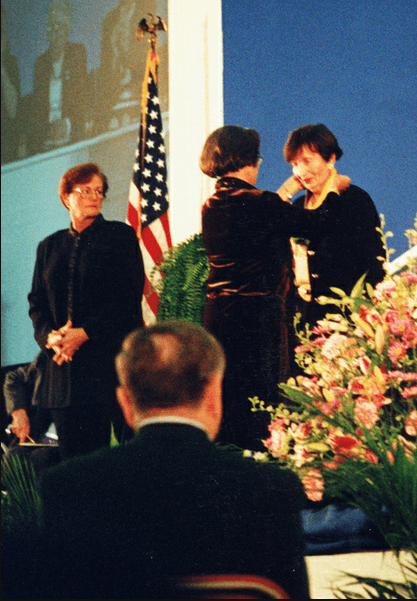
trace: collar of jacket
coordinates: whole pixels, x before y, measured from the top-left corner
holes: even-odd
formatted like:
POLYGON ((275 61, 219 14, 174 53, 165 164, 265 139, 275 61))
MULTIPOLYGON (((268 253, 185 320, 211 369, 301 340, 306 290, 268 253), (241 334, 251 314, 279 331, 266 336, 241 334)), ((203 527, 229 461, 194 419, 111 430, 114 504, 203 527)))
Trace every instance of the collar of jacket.
POLYGON ((241 179, 233 177, 222 177, 216 181, 215 187, 216 191, 223 190, 228 190, 249 189, 255 189, 255 187, 241 179))
POLYGON ((100 227, 105 221, 105 220, 102 214, 100 213, 91 224, 91 225, 86 228, 80 233, 78 232, 74 229, 72 224, 70 225, 69 232, 74 238, 79 237, 87 235, 88 232, 93 232, 100 227))

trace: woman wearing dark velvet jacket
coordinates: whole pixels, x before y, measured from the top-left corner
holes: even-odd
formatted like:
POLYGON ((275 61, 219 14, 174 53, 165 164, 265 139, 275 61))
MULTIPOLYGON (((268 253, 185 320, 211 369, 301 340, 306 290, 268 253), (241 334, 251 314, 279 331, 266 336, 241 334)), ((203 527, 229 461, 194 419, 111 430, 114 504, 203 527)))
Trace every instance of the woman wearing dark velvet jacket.
POLYGON ((48 355, 45 373, 46 402, 51 411, 58 435, 61 454, 63 458, 86 453, 109 443, 112 420, 117 434, 121 432, 123 422, 115 396, 116 381, 114 359, 125 336, 134 329, 143 325, 141 304, 144 282, 143 262, 135 230, 128 225, 117 221, 106 221, 101 214, 102 203, 108 188, 107 178, 93 162, 70 168, 60 180, 59 197, 71 215, 71 228, 51 234, 39 244, 29 301, 29 313, 33 323, 36 342, 48 355))
POLYGON ((206 141, 200 159, 200 169, 210 177, 217 178, 214 194, 205 202, 202 212, 202 234, 210 265, 204 320, 204 325, 223 343, 227 361, 223 390, 224 413, 218 441, 256 450, 263 449, 261 439, 268 436, 265 414, 252 412, 249 397, 257 396, 267 404, 280 401, 277 383, 286 381, 292 372, 293 362, 292 355, 293 283, 292 254, 289 240, 291 236, 306 236, 319 227, 323 217, 293 206, 284 200, 302 188, 295 177, 290 177, 276 193, 258 190, 255 186, 260 162, 259 152, 260 138, 255 130, 234 126, 224 126, 214 131, 206 141))

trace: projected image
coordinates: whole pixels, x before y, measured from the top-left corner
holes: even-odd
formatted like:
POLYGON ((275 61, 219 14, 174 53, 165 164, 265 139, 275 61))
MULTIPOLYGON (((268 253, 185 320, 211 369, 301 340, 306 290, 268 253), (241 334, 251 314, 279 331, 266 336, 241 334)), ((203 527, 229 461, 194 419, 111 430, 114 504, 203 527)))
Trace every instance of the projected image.
POLYGON ((6 23, 5 13, 3 5, 1 5, 1 164, 5 163, 18 159, 18 148, 21 140, 20 111, 21 100, 20 81, 17 59, 11 52, 6 23))
MULTIPOLYGON (((1 98, 2 102, 1 141, 1 160, 3 164, 60 148, 138 123, 142 82, 148 48, 146 39, 139 45, 135 36, 138 22, 143 18, 162 14, 165 18, 166 3, 155 0, 127 0, 95 2, 93 6, 79 0, 48 0, 34 5, 28 2, 28 10, 17 12, 13 4, 5 1, 1 8, 2 40, 1 98), (20 42, 22 29, 29 14, 33 16, 24 45, 20 42), (28 49, 36 51, 33 59, 28 49), (91 20, 90 30, 85 26, 91 20), (83 11, 87 18, 80 19, 83 11)), ((158 54, 161 59, 159 92, 162 112, 168 111, 167 34, 158 42, 158 54)))

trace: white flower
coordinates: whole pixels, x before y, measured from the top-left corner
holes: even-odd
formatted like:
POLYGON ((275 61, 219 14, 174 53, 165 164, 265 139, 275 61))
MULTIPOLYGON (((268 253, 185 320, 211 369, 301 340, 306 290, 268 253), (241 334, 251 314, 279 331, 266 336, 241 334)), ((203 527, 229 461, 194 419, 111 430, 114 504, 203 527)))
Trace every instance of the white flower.
POLYGON ((265 462, 269 461, 268 460, 268 455, 265 451, 265 453, 263 453, 259 451, 258 452, 254 452, 253 457, 256 461, 265 462))

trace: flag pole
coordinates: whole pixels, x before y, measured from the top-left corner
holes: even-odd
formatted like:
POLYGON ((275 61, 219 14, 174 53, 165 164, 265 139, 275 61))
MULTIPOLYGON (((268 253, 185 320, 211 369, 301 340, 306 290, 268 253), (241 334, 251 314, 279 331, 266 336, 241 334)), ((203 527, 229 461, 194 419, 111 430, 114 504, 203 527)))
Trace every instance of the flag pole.
POLYGON ((163 258, 164 254, 172 245, 168 213, 169 206, 167 182, 167 158, 157 84, 157 75, 159 60, 156 50, 158 38, 158 31, 167 31, 167 27, 162 18, 150 14, 151 20, 142 19, 137 26, 136 38, 139 43, 145 34, 149 34, 149 46, 142 88, 141 113, 138 141, 135 157, 133 175, 129 191, 128 207, 126 221, 135 229, 142 253, 145 270, 145 288, 142 304, 144 319, 146 326, 156 319, 158 304, 158 294, 153 285, 153 269, 163 258))
MULTIPOLYGON (((145 74, 142 86, 141 111, 141 123, 143 128, 145 128, 146 122, 146 110, 148 99, 148 81, 149 73, 152 74, 155 84, 158 85, 157 74, 157 68, 159 64, 159 58, 157 54, 158 31, 167 31, 167 26, 164 20, 158 16, 156 17, 157 21, 155 23, 155 17, 149 12, 150 20, 149 24, 145 18, 141 19, 138 24, 136 32, 136 39, 139 43, 147 32, 149 35, 149 48, 145 70, 145 74)), ((143 137, 141 153, 142 161, 141 168, 143 168, 143 160, 145 148, 145 137, 143 137)))

